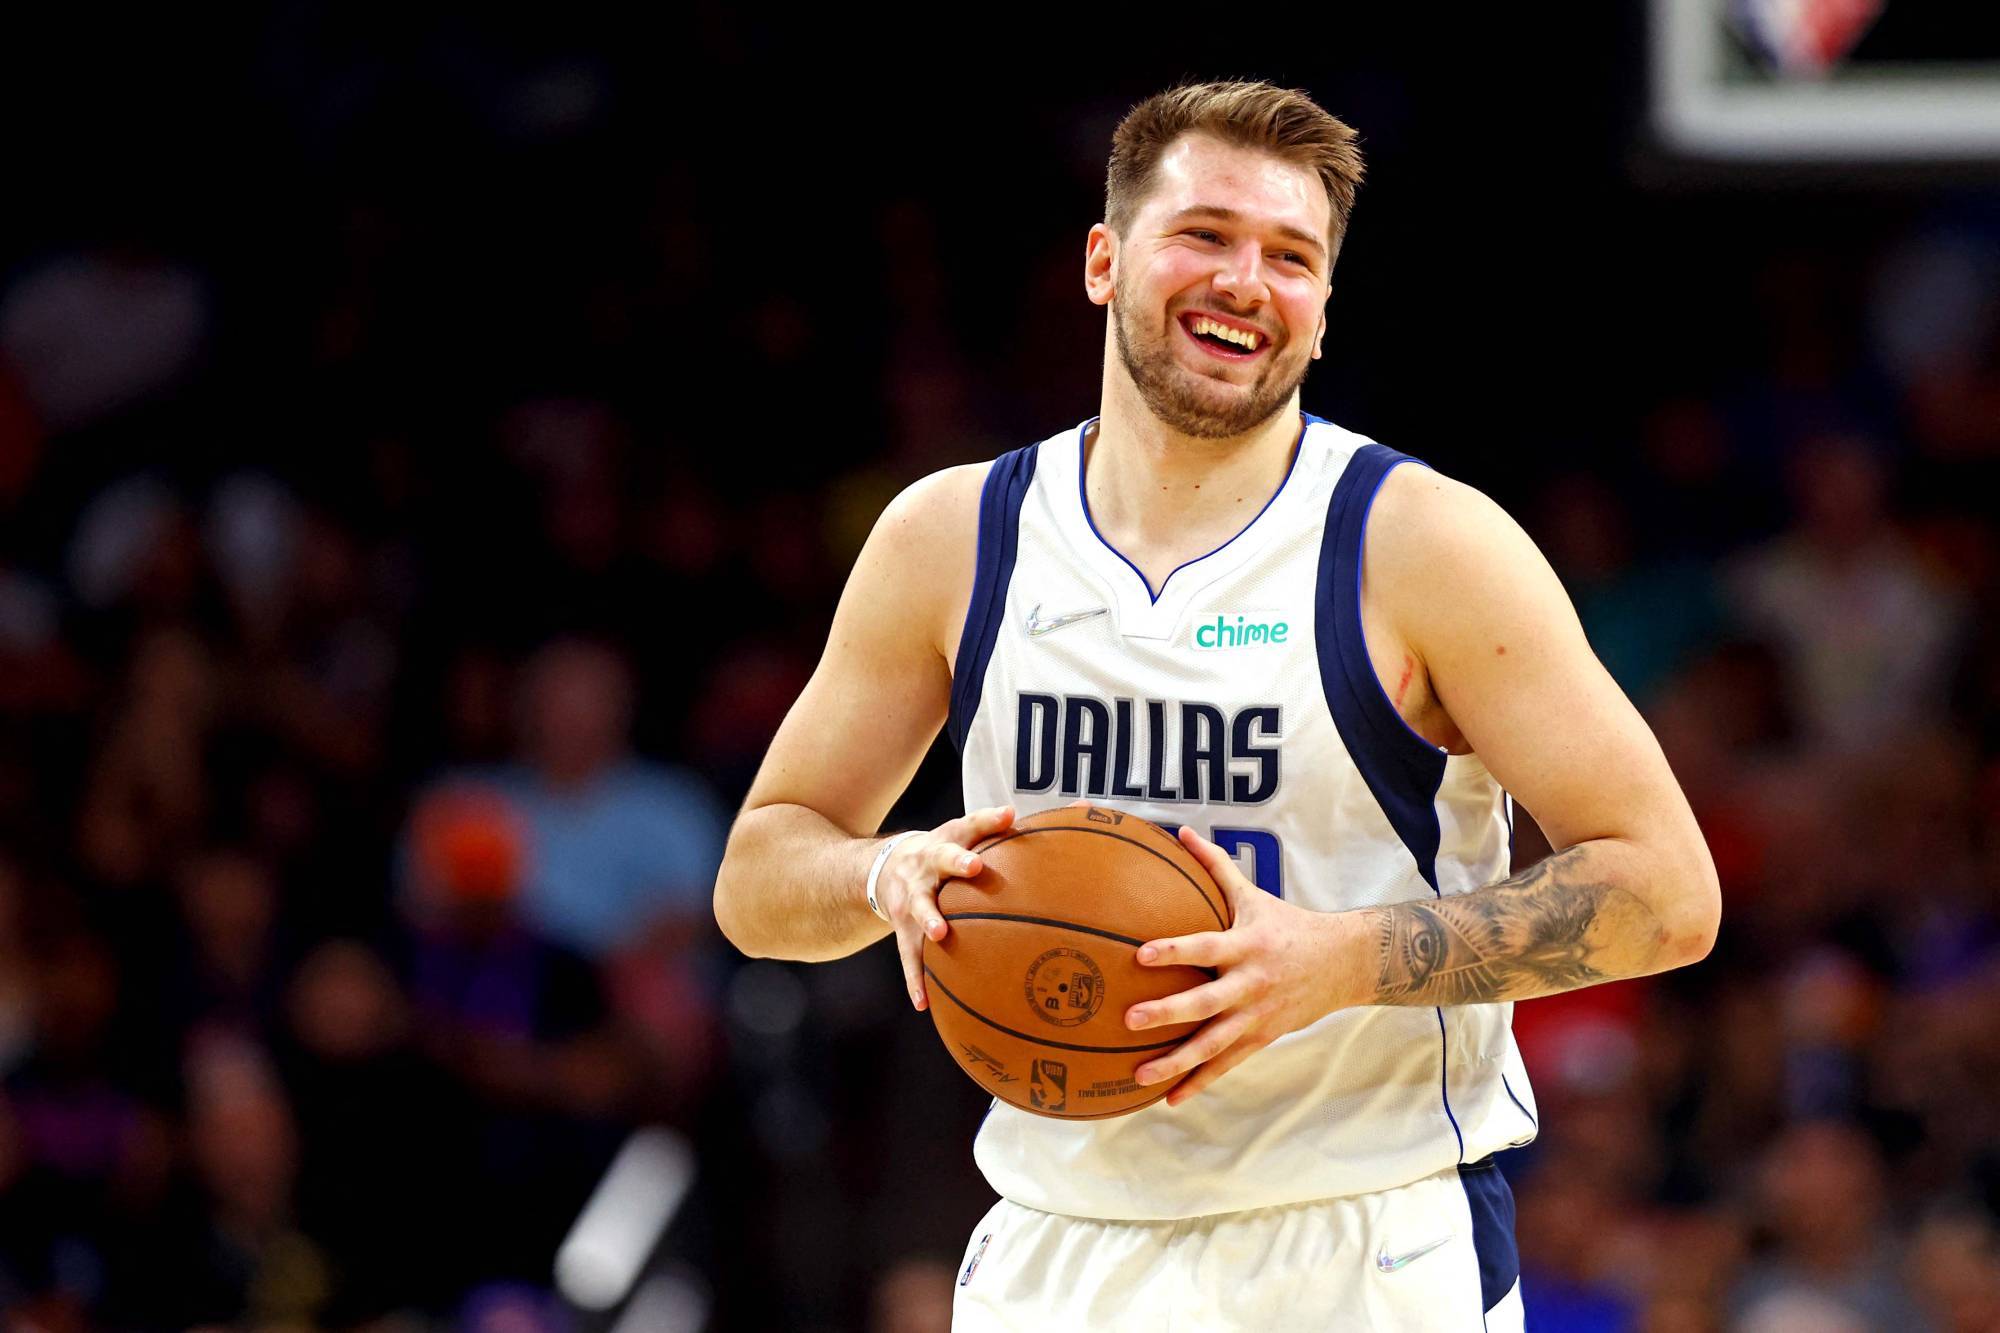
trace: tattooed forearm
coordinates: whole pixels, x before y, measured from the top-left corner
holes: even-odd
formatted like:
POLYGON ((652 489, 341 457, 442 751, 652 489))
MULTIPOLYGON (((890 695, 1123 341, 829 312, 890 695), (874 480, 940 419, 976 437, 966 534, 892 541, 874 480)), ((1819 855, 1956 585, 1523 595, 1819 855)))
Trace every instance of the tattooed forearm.
POLYGON ((1380 970, 1374 1003, 1423 1005, 1475 1003, 1529 998, 1650 971, 1664 933, 1657 917, 1638 897, 1592 874, 1588 847, 1578 846, 1556 854, 1511 879, 1474 892, 1440 900, 1411 902, 1367 910, 1368 925, 1380 948, 1380 970))

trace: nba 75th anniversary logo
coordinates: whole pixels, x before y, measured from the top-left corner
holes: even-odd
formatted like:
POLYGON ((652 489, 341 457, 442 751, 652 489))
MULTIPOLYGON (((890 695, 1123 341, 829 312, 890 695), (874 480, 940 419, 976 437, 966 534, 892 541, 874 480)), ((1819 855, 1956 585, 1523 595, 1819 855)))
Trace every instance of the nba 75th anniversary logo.
POLYGON ((1074 948, 1058 947, 1044 952, 1028 967, 1024 987, 1027 1002, 1042 1019, 1060 1027, 1071 1027, 1084 1023, 1096 1014, 1103 1001, 1103 980, 1101 970, 1089 956, 1074 948))

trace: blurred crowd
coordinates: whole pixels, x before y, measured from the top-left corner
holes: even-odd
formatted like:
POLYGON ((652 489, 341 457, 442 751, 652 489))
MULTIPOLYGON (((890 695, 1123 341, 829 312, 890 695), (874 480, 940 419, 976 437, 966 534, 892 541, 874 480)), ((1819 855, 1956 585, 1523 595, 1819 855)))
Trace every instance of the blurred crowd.
MULTIPOLYGON (((816 657, 842 577, 868 525, 895 488, 935 466, 988 456, 1090 413, 1102 336, 1076 295, 1114 98, 1052 113, 989 165, 1039 204, 1032 227, 993 209, 979 181, 942 169, 902 181, 815 159, 780 194, 757 162, 635 128, 650 103, 615 59, 453 34, 398 62, 281 25, 248 66, 256 121, 234 132, 273 148, 254 239, 226 222, 242 191, 191 205, 155 149, 202 130, 200 97, 111 134, 139 188, 18 221, 0 255, 0 1327, 569 1333, 605 1325, 556 1291, 554 1250, 627 1134, 666 1124, 689 1136, 699 1174, 654 1263, 691 1276, 717 1327, 921 1333, 945 1327, 959 1245, 989 1199, 968 1158, 983 1099, 901 1001, 893 961, 879 950, 812 968, 735 957, 707 908, 730 810, 816 657), (838 223, 836 267, 797 265, 793 220, 746 236, 741 218, 803 197, 858 198, 838 223)), ((1589 439, 1541 439, 1462 400, 1417 397, 1450 367, 1374 372, 1404 326, 1373 298, 1419 271, 1393 215, 1395 164, 1422 122, 1380 81, 1351 80, 1391 203, 1364 198, 1338 284, 1330 359, 1307 386, 1306 405, 1488 488, 1550 554, 1599 653, 1649 717, 1704 824, 1727 900, 1715 956, 1694 970, 1521 1006, 1518 1031, 1547 1123, 1505 1166, 1517 1187, 1529 1328, 1957 1332, 2000 1329, 2000 215, 1981 201, 1915 199, 1822 237, 1767 227, 1748 249, 1708 238, 1718 277, 1663 318, 1669 330, 1715 331, 1701 350, 1635 333, 1629 386, 1545 384, 1590 399, 1589 439)), ((955 812, 949 755, 934 754, 893 817, 905 827, 955 812)), ((700 38, 714 59, 747 59, 731 31, 700 38)), ((948 130, 912 124, 912 162, 948 130)))
POLYGON ((1542 1139, 1515 1158, 1530 1327, 1549 1329, 1972 1330, 2000 1328, 2000 1122, 1989 1113, 2000 1072, 2000 645, 1992 630, 2000 603, 2000 294, 1990 218, 1926 216, 1844 271, 1829 255, 1783 254, 1766 261, 1754 288, 1758 357, 1701 395, 1659 400, 1644 415, 1632 453, 1586 473, 1551 478, 1526 518, 1567 583, 1596 650, 1646 712, 1705 828, 1724 885, 1725 923, 1715 955, 1694 970, 1521 1005, 1515 1023, 1547 1117, 1542 1139))

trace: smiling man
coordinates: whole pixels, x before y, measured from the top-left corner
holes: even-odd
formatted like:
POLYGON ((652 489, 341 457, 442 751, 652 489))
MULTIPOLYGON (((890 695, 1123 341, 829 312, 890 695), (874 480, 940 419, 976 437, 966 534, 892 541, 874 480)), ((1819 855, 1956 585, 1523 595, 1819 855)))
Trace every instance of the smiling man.
POLYGON ((1592 655, 1559 583, 1525 534, 1482 495, 1299 408, 1299 386, 1322 345, 1332 272, 1362 170, 1352 131, 1301 94, 1254 82, 1181 87, 1142 102, 1116 131, 1104 215, 1086 242, 1084 291, 1109 310, 1100 415, 992 463, 934 474, 894 501, 856 563, 819 668, 779 732, 734 830, 716 892, 718 921, 745 953, 803 959, 845 956, 893 931, 913 1006, 925 1008, 921 941, 944 938, 936 887, 980 868, 969 848, 1026 809, 1101 798, 1173 828, 1215 875, 1236 908, 1230 930, 1145 944, 1140 963, 1196 963, 1216 979, 1125 1014, 1132 1030, 1205 1019, 1193 1038, 1139 1069, 1142 1083, 1188 1076, 1165 1101, 1109 1121, 1051 1121, 996 1103, 974 1150, 1000 1200, 972 1235, 957 1293, 957 1329, 1520 1329, 1523 1320, 1509 1191, 1494 1156, 1535 1136, 1535 1105, 1510 1033, 1511 1001, 1692 963, 1711 947, 1720 908, 1714 869, 1686 802, 1646 726, 1592 655), (878 836, 879 824, 942 726, 961 751, 967 815, 933 830, 878 836), (1533 811, 1556 852, 1508 878, 1513 797, 1533 811))

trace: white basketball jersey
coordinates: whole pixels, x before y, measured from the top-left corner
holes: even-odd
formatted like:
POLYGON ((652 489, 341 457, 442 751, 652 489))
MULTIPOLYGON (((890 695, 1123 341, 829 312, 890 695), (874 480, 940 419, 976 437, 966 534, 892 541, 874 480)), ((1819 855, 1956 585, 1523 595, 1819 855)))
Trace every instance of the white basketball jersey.
MULTIPOLYGON (((1333 911, 1469 892, 1507 874, 1511 828, 1510 801, 1476 756, 1449 756, 1411 732, 1385 696, 1366 651, 1360 621, 1360 564, 1367 513, 1384 475, 1406 457, 1318 418, 1307 417, 1288 477, 1262 510, 1232 541, 1170 573, 1159 593, 1094 530, 1081 484, 1085 425, 996 460, 983 489, 974 591, 954 670, 951 734, 962 755, 965 808, 1013 803, 1023 815, 1086 797, 1172 827, 1188 823, 1233 853, 1254 882, 1302 908, 1333 911)), ((1534 1137, 1534 1102, 1510 1032, 1510 1003, 1433 1008, 1363 1007, 1335 1013, 1256 1054, 1178 1109, 1160 1102, 1125 1117, 1083 1122, 1040 1117, 996 1101, 977 1137, 975 1159, 998 1194, 1033 1209, 1096 1219, 1174 1219, 1393 1189, 1534 1137)))

